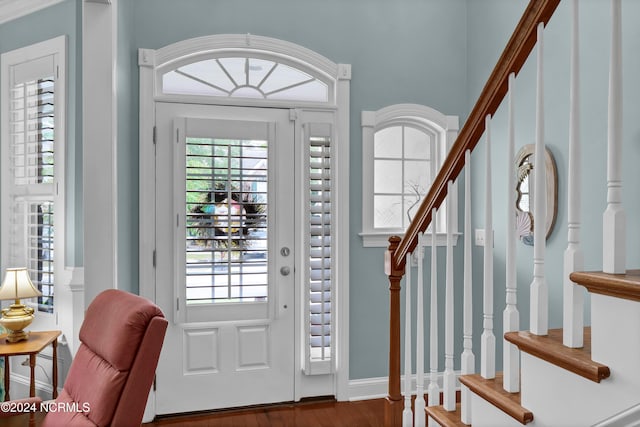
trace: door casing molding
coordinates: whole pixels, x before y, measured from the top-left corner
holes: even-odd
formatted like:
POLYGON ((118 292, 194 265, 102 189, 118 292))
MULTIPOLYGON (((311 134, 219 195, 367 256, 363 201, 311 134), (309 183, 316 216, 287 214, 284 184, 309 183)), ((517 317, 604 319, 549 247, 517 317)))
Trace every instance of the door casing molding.
MULTIPOLYGON (((157 90, 158 70, 176 61, 185 61, 190 57, 232 50, 258 53, 263 57, 277 59, 285 58, 305 68, 326 76, 333 82, 333 93, 329 103, 318 103, 287 101, 266 101, 251 99, 234 99, 214 98, 197 101, 201 103, 235 106, 297 108, 325 110, 336 110, 336 137, 334 165, 336 215, 335 266, 337 288, 334 305, 334 316, 337 326, 335 339, 337 344, 334 379, 334 393, 338 400, 349 400, 349 168, 349 116, 351 67, 347 64, 336 64, 321 55, 296 44, 263 36, 226 34, 207 36, 181 41, 156 50, 140 48, 138 53, 140 75, 139 96, 139 212, 155 212, 155 112, 156 102, 163 101, 193 103, 193 98, 161 95, 157 90)), ((141 214, 139 222, 139 294, 156 302, 155 280, 155 214, 148 217, 141 214)), ((296 368, 295 383, 296 400, 305 397, 302 382, 302 371, 296 368)), ((152 390, 146 416, 155 409, 155 396, 152 390)))

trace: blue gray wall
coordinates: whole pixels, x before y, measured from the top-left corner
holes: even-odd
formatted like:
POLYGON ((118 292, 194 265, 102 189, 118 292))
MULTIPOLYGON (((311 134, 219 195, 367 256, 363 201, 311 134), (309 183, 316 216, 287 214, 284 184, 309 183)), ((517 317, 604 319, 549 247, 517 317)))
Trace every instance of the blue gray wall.
MULTIPOLYGON (((410 0, 391 2, 383 0, 327 1, 323 2, 282 0, 265 1, 253 0, 213 2, 204 0, 175 1, 167 0, 138 0, 134 3, 131 35, 128 56, 137 58, 137 48, 159 48, 181 40, 209 34, 247 33, 287 40, 315 51, 338 63, 352 64, 351 97, 351 184, 351 226, 350 367, 351 379, 384 376, 387 371, 388 335, 388 283, 383 274, 383 249, 365 249, 358 234, 361 230, 361 175, 362 171, 360 114, 361 110, 375 110, 391 104, 408 102, 426 104, 447 114, 464 116, 467 108, 466 83, 466 1, 410 0)), ((137 132, 132 132, 130 143, 120 141, 119 148, 128 151, 118 155, 137 158, 137 132)), ((135 229, 135 220, 130 230, 120 230, 120 238, 127 239, 135 229)), ((127 85, 137 91, 137 71, 127 85)), ((130 253, 135 256, 135 245, 131 245, 130 253)), ((121 250, 121 259, 130 255, 121 250)), ((135 210, 125 213, 135 215, 135 210)))
MULTIPOLYGON (((450 115, 459 115, 462 124, 527 3, 523 0, 365 0, 315 2, 308 0, 248 0, 211 2, 207 0, 123 0, 118 3, 118 193, 119 281, 122 288, 138 291, 138 83, 137 48, 159 48, 183 39, 209 34, 248 33, 282 39, 316 51, 335 62, 352 64, 350 142, 351 166, 351 237, 350 375, 352 379, 384 376, 387 372, 388 314, 388 284, 382 270, 383 248, 363 248, 358 234, 361 230, 361 141, 360 112, 398 103, 412 102, 428 105, 450 115)), ((606 201, 606 118, 609 5, 603 0, 581 0, 582 92, 583 180, 583 237, 587 269, 601 269, 601 217, 606 201)), ((81 47, 81 0, 67 0, 55 6, 0 26, 0 53, 66 33, 69 37, 68 240, 67 265, 83 265, 82 240, 81 47)), ((568 65, 569 2, 562 2, 546 33, 546 139, 558 162, 559 200, 557 225, 548 242, 546 271, 550 289, 551 327, 561 327, 562 252, 566 246, 566 171, 568 128, 568 65)), ((625 104, 625 202, 631 214, 640 211, 640 195, 631 186, 639 180, 635 167, 640 157, 640 126, 637 122, 640 85, 632 77, 640 74, 639 46, 640 28, 634 22, 640 11, 640 1, 624 0, 625 104)), ((497 226, 505 221, 505 190, 501 188, 505 166, 506 116, 502 108, 493 122, 493 138, 494 222, 496 226, 495 299, 498 308, 504 300, 504 230, 497 226)), ((534 142, 534 95, 535 62, 530 60, 524 67, 517 84, 516 133, 518 146, 534 142)), ((518 271, 522 329, 528 326, 528 288, 532 272, 532 248, 518 244, 518 271)), ((483 147, 480 143, 473 160, 473 228, 483 227, 483 147)), ((474 288, 475 325, 481 325, 482 251, 474 248, 474 288)), ((630 267, 638 257, 640 241, 629 238, 630 267)), ((456 269, 456 300, 461 300, 462 272, 456 269)), ((495 310, 496 335, 502 329, 501 309, 495 310)), ((639 225, 629 221, 630 237, 639 235, 639 225)), ((480 330, 476 330, 475 349, 479 349, 480 330)), ((461 260, 461 244, 456 249, 456 259, 461 260)), ((459 335, 461 322, 458 316, 456 326, 459 335)))
MULTIPOLYGON (((585 255, 585 270, 602 270, 602 214, 606 207, 607 98, 610 39, 610 2, 599 0, 580 0, 581 101, 582 171, 582 222, 581 240, 585 255)), ((558 214, 555 229, 547 241, 545 269, 550 298, 550 327, 562 327, 562 303, 563 253, 567 246, 567 182, 569 99, 570 2, 562 1, 547 27, 544 37, 545 89, 545 140, 556 159, 558 170, 558 214)), ((637 54, 640 42, 640 30, 636 22, 640 12, 640 3, 632 0, 623 0, 623 79, 624 83, 623 154, 623 198, 628 217, 627 268, 636 268, 640 250, 639 233, 640 223, 634 220, 640 210, 640 193, 635 189, 640 176, 637 166, 640 156, 640 125, 637 118, 640 113, 638 76, 640 72, 640 59, 637 54)), ((484 0, 468 2, 468 48, 469 74, 468 107, 472 106, 526 5, 525 1, 484 0)), ((492 176, 494 184, 494 222, 496 243, 495 264, 495 302, 504 305, 505 229, 498 226, 505 222, 506 189, 503 183, 506 172, 506 108, 502 106, 492 123, 492 176)), ((515 96, 516 149, 535 142, 535 50, 517 78, 515 96)), ((529 290, 533 268, 533 248, 518 243, 518 298, 521 317, 521 330, 529 327, 529 290)), ((484 222, 484 146, 482 142, 474 154, 473 167, 473 196, 474 228, 482 227, 484 222)), ((474 253, 474 278, 479 290, 482 280, 482 252, 477 247, 474 253)), ((498 310, 495 320, 496 331, 502 331, 502 310, 498 310)), ((482 305, 478 303, 474 315, 479 326, 482 305)), ((479 292, 474 301, 482 301, 479 292)), ((497 354, 501 355, 501 342, 497 354)), ((586 322, 590 317, 587 309, 586 322)))

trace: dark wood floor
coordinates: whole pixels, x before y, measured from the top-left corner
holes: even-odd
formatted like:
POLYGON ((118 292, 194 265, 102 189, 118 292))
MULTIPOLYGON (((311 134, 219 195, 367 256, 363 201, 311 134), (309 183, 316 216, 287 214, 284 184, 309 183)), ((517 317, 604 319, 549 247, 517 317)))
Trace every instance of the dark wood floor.
POLYGON ((382 427, 384 423, 384 399, 350 402, 320 401, 291 404, 281 404, 254 408, 176 416, 160 418, 153 422, 143 424, 143 427, 177 426, 186 427, 259 427, 277 426, 288 427, 382 427))

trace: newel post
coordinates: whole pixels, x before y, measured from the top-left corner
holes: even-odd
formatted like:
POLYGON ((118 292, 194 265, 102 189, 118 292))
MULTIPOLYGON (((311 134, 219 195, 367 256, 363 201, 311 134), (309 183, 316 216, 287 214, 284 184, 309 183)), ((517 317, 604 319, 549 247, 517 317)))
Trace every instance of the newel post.
POLYGON ((389 312, 389 368, 387 404, 385 410, 385 426, 393 427, 402 425, 402 399, 400 383, 400 375, 401 367, 400 362, 401 352, 400 348, 401 344, 400 339, 401 334, 400 315, 400 293, 401 287, 400 283, 404 273, 404 269, 400 269, 394 264, 393 255, 401 240, 399 236, 393 236, 389 238, 389 245, 388 249, 385 253, 385 273, 389 278, 390 301, 389 312))

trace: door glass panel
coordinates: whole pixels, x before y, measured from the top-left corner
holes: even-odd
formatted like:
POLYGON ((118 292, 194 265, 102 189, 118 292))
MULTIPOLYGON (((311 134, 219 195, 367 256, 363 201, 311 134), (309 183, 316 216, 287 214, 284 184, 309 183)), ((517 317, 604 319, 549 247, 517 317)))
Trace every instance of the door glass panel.
POLYGON ((186 271, 186 297, 188 305, 222 303, 265 302, 268 296, 267 207, 268 178, 267 174, 268 144, 266 140, 235 140, 216 138, 202 138, 186 137, 186 144, 186 271))

